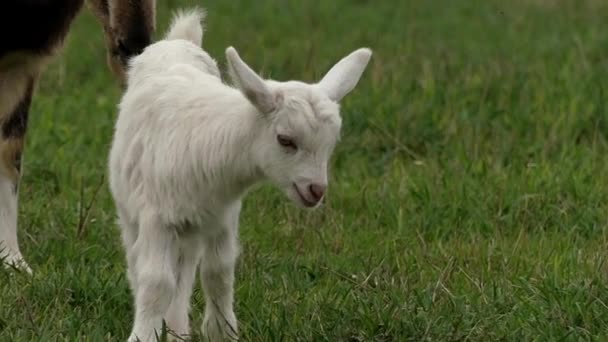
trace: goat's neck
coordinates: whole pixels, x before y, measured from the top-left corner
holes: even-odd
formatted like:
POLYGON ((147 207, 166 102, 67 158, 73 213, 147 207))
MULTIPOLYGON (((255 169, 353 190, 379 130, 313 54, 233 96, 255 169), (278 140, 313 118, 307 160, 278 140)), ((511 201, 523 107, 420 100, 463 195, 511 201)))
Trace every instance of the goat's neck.
POLYGON ((227 197, 240 197, 253 185, 263 180, 264 176, 255 160, 256 141, 258 134, 263 128, 264 122, 253 106, 247 102, 237 106, 238 108, 213 122, 214 130, 207 140, 202 142, 201 151, 205 151, 201 165, 209 180, 220 187, 227 197))

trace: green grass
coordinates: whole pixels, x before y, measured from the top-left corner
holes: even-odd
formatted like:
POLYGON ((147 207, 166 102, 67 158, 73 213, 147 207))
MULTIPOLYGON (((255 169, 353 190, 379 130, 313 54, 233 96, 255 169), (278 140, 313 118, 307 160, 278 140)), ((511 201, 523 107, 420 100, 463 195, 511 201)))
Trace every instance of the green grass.
MULTIPOLYGON (((324 208, 314 212, 299 211, 277 191, 267 186, 255 191, 246 199, 241 221, 242 252, 237 270, 236 309, 243 341, 382 341, 607 340, 608 332, 608 2, 599 0, 577 1, 542 0, 376 1, 227 1, 203 1, 209 12, 204 46, 225 67, 224 48, 233 44, 250 66, 275 79, 317 80, 334 62, 356 48, 369 45, 375 53, 357 89, 343 102, 344 135, 333 159, 329 198, 324 208)), ((88 12, 78 18, 65 49, 45 73, 32 108, 20 198, 19 233, 22 251, 36 273, 32 277, 0 270, 0 341, 125 341, 132 324, 132 308, 113 204, 103 177, 120 93, 105 64, 100 26, 88 12), (79 213, 92 202, 89 217, 83 221, 79 213)), ((159 1, 158 34, 164 33, 171 9, 201 2, 159 1)), ((200 327, 204 296, 198 286, 193 299, 193 329, 200 327)))

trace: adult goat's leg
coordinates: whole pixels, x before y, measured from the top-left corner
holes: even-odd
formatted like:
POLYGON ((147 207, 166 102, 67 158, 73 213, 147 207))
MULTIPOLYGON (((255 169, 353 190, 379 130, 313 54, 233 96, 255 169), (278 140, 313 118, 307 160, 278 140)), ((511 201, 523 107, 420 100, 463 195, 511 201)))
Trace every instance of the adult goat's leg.
POLYGON ((126 71, 128 60, 132 57, 141 53, 145 47, 149 45, 152 41, 152 37, 155 29, 155 12, 156 4, 155 0, 132 0, 128 1, 118 0, 87 0, 87 4, 101 23, 103 27, 107 50, 107 61, 110 68, 122 83, 124 84, 126 80, 126 71))
POLYGON ((10 71, 0 72, 0 120, 1 124, 0 145, 0 255, 6 264, 15 266, 31 274, 31 270, 21 255, 18 243, 17 234, 18 200, 18 193, 21 170, 21 163, 29 111, 37 75, 23 72, 17 68, 10 71))

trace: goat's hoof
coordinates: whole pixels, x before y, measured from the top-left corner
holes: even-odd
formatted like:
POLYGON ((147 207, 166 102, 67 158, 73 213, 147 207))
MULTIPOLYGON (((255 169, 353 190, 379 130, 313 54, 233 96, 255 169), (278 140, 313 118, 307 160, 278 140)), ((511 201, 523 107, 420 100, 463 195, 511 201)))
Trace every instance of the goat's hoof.
POLYGON ((30 275, 32 274, 32 270, 27 263, 20 254, 10 251, 6 255, 0 256, 2 264, 7 268, 11 268, 26 273, 30 275))
POLYGON ((216 342, 231 341, 238 341, 238 334, 236 317, 232 314, 227 314, 226 317, 219 315, 214 316, 212 315, 205 317, 202 327, 203 340, 206 341, 216 342))
POLYGON ((127 342, 143 342, 143 340, 139 338, 139 337, 132 333, 127 340, 127 342))

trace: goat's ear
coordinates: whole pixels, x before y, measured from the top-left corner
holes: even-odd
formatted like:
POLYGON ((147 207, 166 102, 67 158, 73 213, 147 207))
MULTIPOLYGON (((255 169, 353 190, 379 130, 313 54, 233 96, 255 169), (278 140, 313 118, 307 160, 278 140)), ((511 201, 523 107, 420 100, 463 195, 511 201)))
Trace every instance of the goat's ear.
POLYGON ((259 76, 242 60, 237 52, 232 46, 226 49, 226 55, 230 74, 232 79, 251 103, 261 112, 265 114, 272 112, 277 108, 278 97, 271 91, 264 80, 259 76))
POLYGON ((338 102, 347 94, 354 89, 367 65, 373 52, 367 48, 360 48, 342 59, 330 69, 318 84, 318 85, 329 97, 333 101, 338 102))

